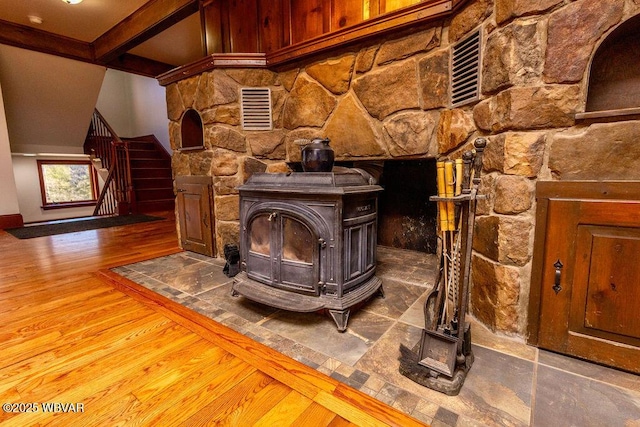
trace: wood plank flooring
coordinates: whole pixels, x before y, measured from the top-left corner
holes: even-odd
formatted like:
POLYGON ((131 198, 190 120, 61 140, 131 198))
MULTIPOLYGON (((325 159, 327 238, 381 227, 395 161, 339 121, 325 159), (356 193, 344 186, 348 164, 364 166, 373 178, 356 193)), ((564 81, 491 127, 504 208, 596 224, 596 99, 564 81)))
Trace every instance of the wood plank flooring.
POLYGON ((162 425, 310 426, 387 425, 413 426, 422 424, 374 399, 213 321, 108 271, 109 267, 135 262, 179 251, 172 214, 164 213, 168 220, 35 239, 19 240, 0 230, 0 403, 15 403, 8 411, 0 412, 0 426, 58 425, 65 426, 162 425))

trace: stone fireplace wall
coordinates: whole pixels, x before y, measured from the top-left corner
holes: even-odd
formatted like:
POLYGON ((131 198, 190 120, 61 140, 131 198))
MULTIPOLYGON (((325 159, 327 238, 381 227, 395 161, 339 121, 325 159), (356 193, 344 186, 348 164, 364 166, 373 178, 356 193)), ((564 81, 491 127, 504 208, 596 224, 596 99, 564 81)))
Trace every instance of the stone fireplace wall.
POLYGON ((640 12, 640 0, 473 0, 449 21, 427 25, 364 45, 299 62, 293 68, 278 70, 220 68, 166 86, 174 175, 213 175, 217 248, 239 239, 237 188, 255 171, 280 172, 288 170, 286 163, 300 160, 300 148, 295 141, 300 138, 329 137, 338 160, 420 159, 443 156, 458 157, 480 135, 488 138, 481 192, 489 197, 479 205, 473 258, 472 313, 493 330, 524 337, 526 330, 535 216, 535 185, 538 180, 607 179, 640 179, 640 170, 632 159, 640 159, 640 120, 631 119, 600 123, 577 121, 574 114, 584 111, 587 95, 589 63, 600 42, 620 23, 640 12), (482 30, 484 53, 480 102, 455 109, 449 108, 449 47, 479 26, 482 30), (271 87, 274 130, 247 133, 240 128, 239 87, 271 87), (186 108, 195 108, 204 121, 205 149, 195 151, 180 151, 180 119, 186 108))

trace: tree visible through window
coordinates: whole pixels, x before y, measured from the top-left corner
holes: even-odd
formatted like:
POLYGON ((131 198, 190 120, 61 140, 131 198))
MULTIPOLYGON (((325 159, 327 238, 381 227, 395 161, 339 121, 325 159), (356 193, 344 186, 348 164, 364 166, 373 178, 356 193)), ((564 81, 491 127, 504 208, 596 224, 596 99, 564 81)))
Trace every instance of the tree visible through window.
POLYGON ((43 205, 44 208, 79 206, 95 204, 97 191, 95 178, 93 169, 89 161, 59 161, 37 160, 38 165, 43 205))

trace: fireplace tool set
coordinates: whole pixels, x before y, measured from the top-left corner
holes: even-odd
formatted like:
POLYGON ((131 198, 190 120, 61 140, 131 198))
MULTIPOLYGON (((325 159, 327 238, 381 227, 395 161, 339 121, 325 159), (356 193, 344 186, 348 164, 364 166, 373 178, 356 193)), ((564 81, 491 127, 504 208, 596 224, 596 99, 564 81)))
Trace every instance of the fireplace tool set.
POLYGON ((465 318, 468 301, 471 260, 476 201, 484 197, 478 194, 482 164, 482 155, 487 142, 484 138, 477 138, 474 144, 475 149, 464 153, 462 159, 437 161, 437 179, 438 195, 429 198, 437 203, 438 209, 440 239, 438 247, 440 263, 434 288, 427 298, 424 308, 425 324, 419 344, 413 349, 400 345, 400 372, 415 382, 448 395, 458 395, 473 361, 470 326, 465 318))

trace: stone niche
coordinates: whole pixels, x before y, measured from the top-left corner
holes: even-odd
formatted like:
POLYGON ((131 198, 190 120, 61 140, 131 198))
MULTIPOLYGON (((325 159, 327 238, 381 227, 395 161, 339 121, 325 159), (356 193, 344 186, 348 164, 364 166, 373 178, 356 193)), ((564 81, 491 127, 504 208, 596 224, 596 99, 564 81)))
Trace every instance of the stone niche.
POLYGON ((299 139, 329 137, 338 162, 420 161, 442 157, 459 157, 479 135, 488 138, 481 189, 488 198, 479 204, 475 231, 470 311, 478 320, 495 331, 523 338, 526 334, 535 220, 535 184, 540 180, 605 179, 640 179, 640 172, 629 159, 638 158, 640 119, 628 117, 605 123, 575 119, 585 111, 590 63, 601 42, 622 23, 640 13, 640 2, 636 0, 539 0, 535 1, 471 0, 448 21, 427 24, 371 43, 301 61, 285 70, 218 68, 171 84, 166 88, 174 175, 211 175, 214 181, 217 248, 238 240, 239 228, 237 213, 238 187, 254 172, 288 172, 290 164, 300 161, 299 139), (483 56, 481 98, 477 103, 452 109, 449 105, 449 58, 451 45, 478 27, 482 30, 483 56), (273 131, 248 131, 241 129, 239 91, 241 87, 270 87, 273 107, 273 131), (186 108, 198 110, 204 122, 204 149, 181 152, 180 120, 186 108))

